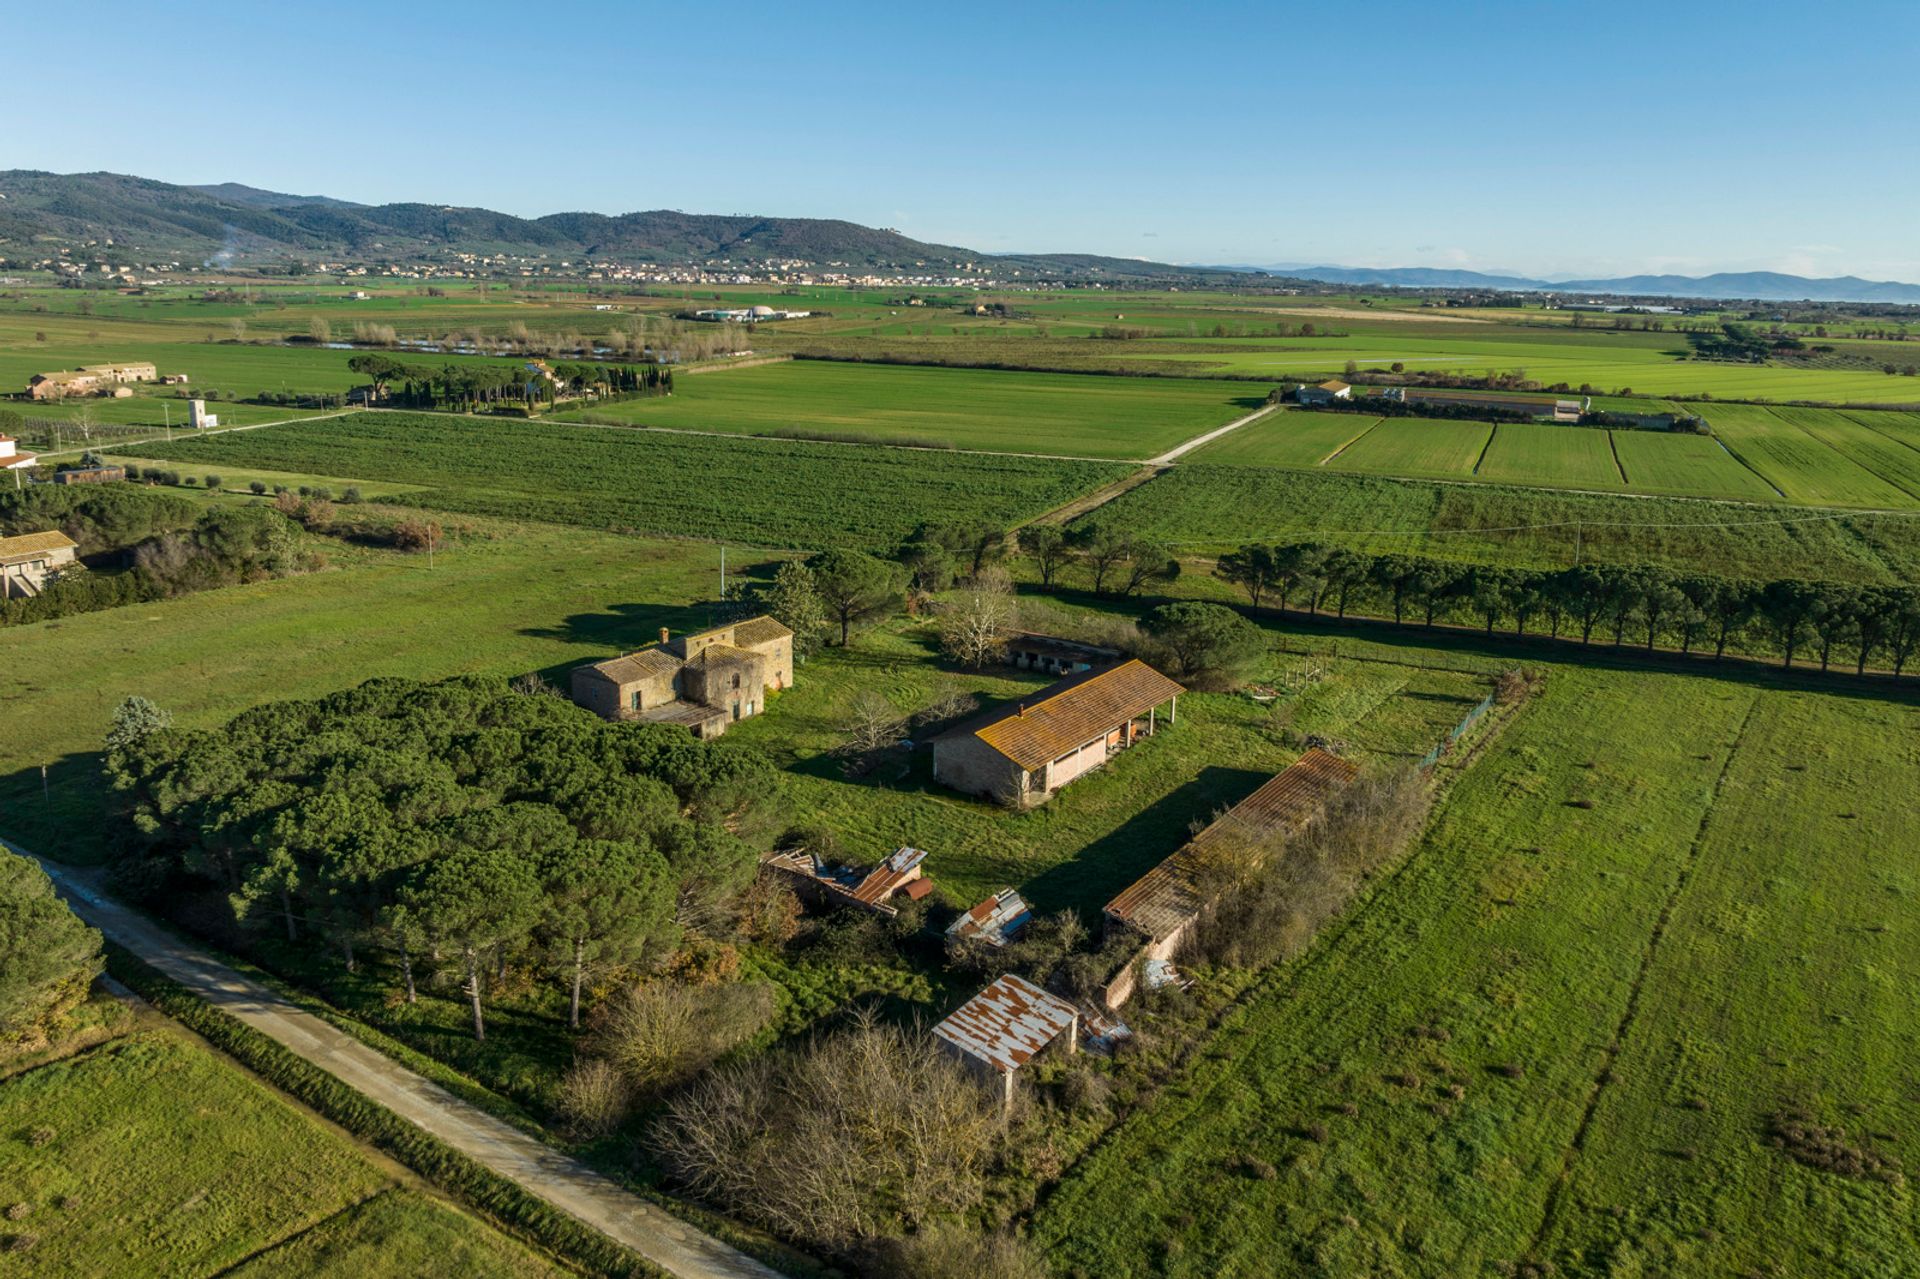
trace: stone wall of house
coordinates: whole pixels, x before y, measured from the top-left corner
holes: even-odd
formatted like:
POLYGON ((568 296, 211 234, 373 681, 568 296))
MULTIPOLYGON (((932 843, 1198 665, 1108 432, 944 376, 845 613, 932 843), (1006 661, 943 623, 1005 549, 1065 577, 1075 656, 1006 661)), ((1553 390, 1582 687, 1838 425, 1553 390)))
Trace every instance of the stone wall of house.
POLYGON ((934 777, 942 784, 963 792, 983 796, 1004 802, 1007 797, 1021 792, 1026 774, 1011 760, 976 737, 969 734, 936 740, 934 747, 934 777))

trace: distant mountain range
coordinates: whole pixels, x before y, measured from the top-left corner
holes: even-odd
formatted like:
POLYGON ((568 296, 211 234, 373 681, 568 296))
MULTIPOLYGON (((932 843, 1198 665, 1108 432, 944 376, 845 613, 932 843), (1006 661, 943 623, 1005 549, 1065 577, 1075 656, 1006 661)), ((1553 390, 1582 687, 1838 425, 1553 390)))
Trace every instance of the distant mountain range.
POLYGON ((1077 253, 997 254, 915 240, 895 232, 838 220, 649 211, 612 215, 571 211, 530 219, 479 208, 417 203, 366 205, 322 195, 292 195, 234 183, 183 185, 112 173, 69 174, 0 170, 0 258, 30 262, 61 248, 101 252, 117 263, 174 260, 193 265, 264 265, 299 261, 404 262, 453 253, 504 254, 560 260, 742 267, 769 261, 806 263, 815 268, 904 275, 988 274, 1001 279, 1025 278, 1138 285, 1229 283, 1253 273, 1332 285, 1535 291, 1617 297, 1837 301, 1920 304, 1920 285, 1846 278, 1812 279, 1770 271, 1699 276, 1657 275, 1562 281, 1437 268, 1360 268, 1333 266, 1192 266, 1077 253))
POLYGON ((947 274, 969 264, 990 264, 994 275, 1136 282, 1227 278, 1225 271, 1079 254, 990 255, 962 247, 924 243, 896 233, 838 220, 689 214, 660 210, 617 215, 573 211, 529 219, 483 209, 414 203, 369 206, 323 196, 288 195, 234 183, 185 186, 114 173, 64 174, 16 170, 0 174, 0 256, 31 260, 55 248, 112 245, 112 258, 240 265, 306 260, 403 261, 452 252, 715 266, 776 260, 878 273, 947 274))
POLYGON ((1519 291, 1547 291, 1559 294, 1597 294, 1618 297, 1680 297, 1719 300, 1834 301, 1920 304, 1920 285, 1897 282, 1870 281, 1851 276, 1814 278, 1774 272, 1717 273, 1704 276, 1652 275, 1557 281, 1436 268, 1360 268, 1329 266, 1276 266, 1251 268, 1289 277, 1333 284, 1519 291))

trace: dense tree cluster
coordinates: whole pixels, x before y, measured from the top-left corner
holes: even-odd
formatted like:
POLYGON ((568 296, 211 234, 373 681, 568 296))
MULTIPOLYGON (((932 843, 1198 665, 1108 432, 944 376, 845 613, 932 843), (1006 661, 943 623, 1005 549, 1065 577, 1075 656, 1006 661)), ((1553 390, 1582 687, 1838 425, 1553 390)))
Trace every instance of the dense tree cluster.
POLYGON ((590 395, 604 404, 638 397, 673 394, 673 370, 656 365, 635 366, 598 362, 550 362, 551 379, 519 362, 447 364, 438 368, 404 362, 380 353, 362 353, 349 358, 348 369, 370 380, 378 397, 400 407, 457 409, 471 411, 517 405, 526 408, 552 407, 559 399, 590 395))
POLYGON ((492 681, 471 677, 430 684, 386 678, 316 700, 273 703, 249 711, 218 730, 119 733, 107 752, 107 771, 129 820, 132 867, 154 889, 189 879, 218 885, 242 922, 283 931, 289 942, 329 946, 350 969, 365 946, 388 952, 412 1001, 418 964, 434 957, 455 967, 471 1004, 476 1038, 483 1038, 486 977, 510 961, 538 966, 567 992, 577 1024, 581 989, 596 969, 641 969, 673 948, 679 914, 738 887, 756 866, 755 854, 723 820, 769 789, 771 766, 761 754, 729 741, 702 743, 677 727, 605 723, 548 694, 514 692, 492 681))
POLYGON ((1787 666, 1812 651, 1824 671, 1838 657, 1862 673, 1870 662, 1902 673, 1920 643, 1920 587, 1864 585, 1791 579, 1764 583, 1650 566, 1581 565, 1555 570, 1465 564, 1406 554, 1375 555, 1330 545, 1305 543, 1274 546, 1251 544, 1219 558, 1215 574, 1245 590, 1251 606, 1345 614, 1351 609, 1376 609, 1401 623, 1413 615, 1425 622, 1470 620, 1490 633, 1510 625, 1514 634, 1576 635, 1587 644, 1597 635, 1617 646, 1632 642, 1651 649, 1664 642, 1686 654, 1710 648, 1716 658, 1730 651, 1779 656, 1787 666))
POLYGON ((121 571, 95 572, 79 564, 57 571, 37 596, 0 601, 0 627, 186 594, 225 585, 303 571, 313 566, 313 556, 303 548, 297 528, 279 512, 260 506, 203 507, 169 495, 123 485, 64 487, 38 486, 18 494, 0 495, 0 535, 57 529, 74 538, 83 556, 123 551, 121 571))
POLYGON ((57 896, 47 875, 35 863, 0 847, 0 1058, 15 1052, 36 1050, 58 1035, 62 1018, 86 996, 91 981, 103 968, 100 935, 77 919, 57 896))

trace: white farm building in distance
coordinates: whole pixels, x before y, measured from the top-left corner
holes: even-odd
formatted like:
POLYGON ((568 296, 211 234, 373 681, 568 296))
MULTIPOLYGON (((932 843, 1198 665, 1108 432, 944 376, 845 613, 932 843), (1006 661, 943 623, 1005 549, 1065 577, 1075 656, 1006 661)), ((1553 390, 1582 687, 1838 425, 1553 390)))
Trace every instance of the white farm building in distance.
POLYGON ((800 319, 810 317, 811 311, 780 310, 766 305, 757 305, 747 308, 721 308, 698 310, 693 313, 693 319, 711 322, 727 322, 751 324, 768 321, 800 319))

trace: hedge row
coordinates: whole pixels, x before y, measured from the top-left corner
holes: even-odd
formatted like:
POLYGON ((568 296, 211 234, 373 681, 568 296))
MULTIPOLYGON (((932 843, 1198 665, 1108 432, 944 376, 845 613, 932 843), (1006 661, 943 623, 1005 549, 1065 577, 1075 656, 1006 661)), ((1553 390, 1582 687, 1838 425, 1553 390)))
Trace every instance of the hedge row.
POLYGON ((666 1272, 374 1102, 266 1036, 212 1006, 111 941, 106 945, 109 972, 166 1014, 177 1019, 277 1087, 414 1169, 428 1180, 486 1214, 492 1221, 583 1269, 612 1276, 654 1279, 666 1272))

